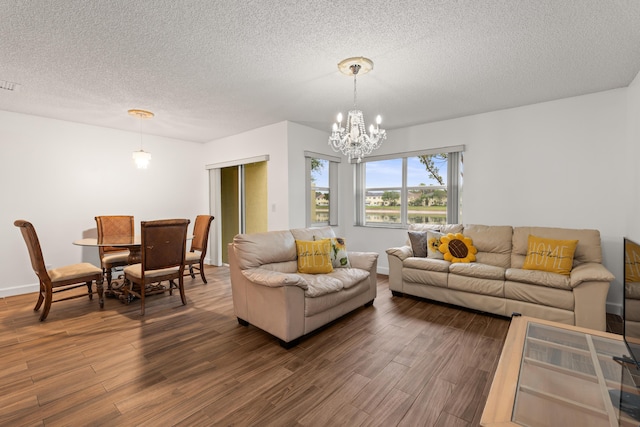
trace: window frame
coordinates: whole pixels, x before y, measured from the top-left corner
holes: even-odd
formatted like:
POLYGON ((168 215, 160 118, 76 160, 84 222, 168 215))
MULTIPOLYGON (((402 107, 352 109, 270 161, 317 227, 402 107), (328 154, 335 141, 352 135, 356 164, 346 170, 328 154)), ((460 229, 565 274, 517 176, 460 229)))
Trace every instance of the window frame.
POLYGON ((315 227, 328 225, 331 226, 337 226, 339 217, 338 210, 338 177, 339 165, 341 162, 341 158, 334 156, 308 151, 304 151, 305 163, 305 209, 306 227, 315 227), (311 194, 312 190, 311 167, 311 159, 318 159, 327 161, 329 166, 328 177, 328 187, 319 187, 322 189, 328 189, 329 193, 329 220, 325 222, 315 222, 311 217, 312 212, 311 207, 311 194))
POLYGON ((460 223, 462 219, 461 199, 462 177, 462 166, 464 145, 459 145, 432 149, 365 157, 358 163, 354 162, 355 200, 356 205, 354 210, 355 214, 354 222, 355 226, 378 228, 408 228, 408 199, 409 191, 421 188, 407 185, 407 172, 408 158, 436 154, 447 153, 447 181, 446 186, 434 186, 429 188, 442 189, 447 190, 447 208, 446 219, 447 223, 460 223), (366 223, 366 198, 367 192, 372 190, 381 191, 400 191, 400 223, 366 223), (366 188, 366 163, 370 162, 396 159, 402 159, 402 187, 384 187, 366 188))

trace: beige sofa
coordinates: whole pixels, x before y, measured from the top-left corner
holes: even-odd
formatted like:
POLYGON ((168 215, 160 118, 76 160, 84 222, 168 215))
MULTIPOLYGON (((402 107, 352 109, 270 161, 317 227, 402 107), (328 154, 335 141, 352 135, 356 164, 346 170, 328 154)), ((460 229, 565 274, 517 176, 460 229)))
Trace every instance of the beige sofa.
POLYGON ((601 244, 599 231, 556 228, 467 225, 443 225, 417 224, 409 226, 409 230, 422 231, 432 230, 447 233, 460 233, 471 238, 477 251, 475 263, 453 263, 437 259, 414 257, 410 244, 388 249, 390 290, 397 296, 408 294, 504 316, 510 316, 514 313, 600 330, 606 330, 606 299, 610 283, 615 278, 602 264, 601 244), (542 271, 522 269, 526 254, 529 234, 541 237, 561 240, 578 239, 572 268, 569 276, 542 271))
POLYGON ((377 294, 377 253, 363 252, 347 252, 351 268, 335 268, 331 274, 298 274, 297 267, 296 240, 310 240, 335 237, 332 227, 322 227, 237 235, 228 248, 234 310, 240 324, 245 326, 251 324, 277 337, 283 347, 288 348, 296 344, 297 339, 359 307, 371 305, 377 294))

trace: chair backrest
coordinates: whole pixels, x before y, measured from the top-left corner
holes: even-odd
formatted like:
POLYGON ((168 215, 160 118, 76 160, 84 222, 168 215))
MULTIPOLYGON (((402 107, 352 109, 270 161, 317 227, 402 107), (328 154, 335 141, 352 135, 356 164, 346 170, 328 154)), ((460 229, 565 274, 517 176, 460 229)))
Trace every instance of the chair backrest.
MULTIPOLYGON (((98 240, 99 242, 106 238, 116 236, 133 237, 134 233, 134 216, 115 215, 110 216, 96 216, 95 218, 97 226, 98 236, 98 240)), ((110 252, 123 251, 123 247, 108 247, 100 246, 99 249, 101 259, 104 254, 110 252)))
POLYGON ((41 248, 37 234, 34 227, 30 222, 23 220, 16 220, 14 223, 15 226, 20 228, 21 233, 25 241, 30 256, 32 267, 34 271, 40 280, 48 280, 49 278, 43 257, 41 248))
POLYGON ((184 266, 184 262, 186 247, 187 226, 191 222, 187 219, 168 219, 170 220, 141 221, 141 251, 142 269, 146 271, 179 266, 184 266))
POLYGON ((201 252, 203 257, 206 254, 208 242, 209 235, 210 225, 214 217, 209 215, 198 215, 195 220, 193 232, 194 236, 191 243, 191 252, 197 250, 201 252))

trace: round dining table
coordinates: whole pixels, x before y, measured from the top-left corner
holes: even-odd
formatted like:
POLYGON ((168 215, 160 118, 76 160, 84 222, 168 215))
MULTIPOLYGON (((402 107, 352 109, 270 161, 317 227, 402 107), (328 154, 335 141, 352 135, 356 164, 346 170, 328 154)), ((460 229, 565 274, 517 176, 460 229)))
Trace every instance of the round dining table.
MULTIPOLYGON (((141 262, 141 238, 139 235, 129 236, 116 236, 105 237, 101 239, 95 238, 85 238, 74 241, 73 245, 95 247, 116 247, 125 250, 129 250, 129 256, 127 261, 129 265, 136 264, 141 262)), ((124 278, 112 280, 111 286, 104 291, 106 296, 123 299, 123 291, 122 289, 125 284, 124 278)), ((187 235, 186 240, 193 240, 193 235, 187 235)))

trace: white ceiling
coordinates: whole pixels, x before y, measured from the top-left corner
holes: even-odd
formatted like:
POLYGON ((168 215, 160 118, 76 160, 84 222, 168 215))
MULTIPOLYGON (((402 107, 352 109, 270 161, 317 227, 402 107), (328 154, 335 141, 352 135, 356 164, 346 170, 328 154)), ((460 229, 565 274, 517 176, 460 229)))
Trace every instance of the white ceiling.
POLYGON ((640 0, 401 0, 391 1, 235 0, 28 0, 0 0, 0 79, 21 84, 19 91, 0 90, 0 109, 133 131, 138 131, 138 122, 125 112, 132 107, 152 110, 157 116, 144 124, 144 132, 201 143, 288 119, 329 132, 337 111, 345 112, 352 106, 353 80, 337 71, 337 62, 351 56, 367 56, 375 62, 373 71, 358 78, 358 103, 368 123, 380 112, 385 129, 390 129, 628 86, 640 69, 640 0))

